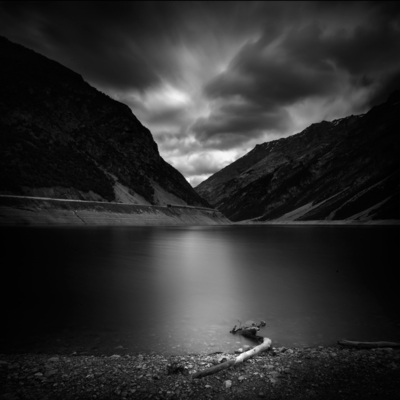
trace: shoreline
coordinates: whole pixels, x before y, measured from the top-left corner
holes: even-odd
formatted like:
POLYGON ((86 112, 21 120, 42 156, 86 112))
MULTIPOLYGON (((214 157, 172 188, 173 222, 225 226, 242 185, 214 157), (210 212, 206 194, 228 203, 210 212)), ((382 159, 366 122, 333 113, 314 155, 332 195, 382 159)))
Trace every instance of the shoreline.
POLYGON ((205 225, 228 225, 232 223, 217 210, 200 207, 178 206, 167 207, 161 206, 138 205, 125 203, 113 203, 64 199, 58 199, 11 196, 0 196, 0 226, 170 226, 205 225))
POLYGON ((280 347, 271 349, 257 355, 236 367, 199 379, 192 379, 192 374, 231 359, 237 355, 224 353, 204 354, 191 354, 183 356, 165 356, 154 353, 149 354, 98 356, 72 354, 68 355, 46 354, 0 354, 0 399, 39 399, 43 398, 64 399, 94 398, 99 399, 195 399, 199 398, 238 399, 352 399, 356 397, 364 399, 399 399, 400 369, 400 350, 387 348, 366 350, 318 346, 320 347, 290 348, 280 347))
POLYGON ((271 225, 284 226, 346 226, 400 226, 400 220, 370 220, 366 221, 344 220, 330 221, 324 220, 302 221, 290 221, 276 220, 278 221, 254 222, 232 222, 233 225, 256 226, 267 226, 271 225))
POLYGON ((231 225, 236 226, 400 226, 400 220, 391 219, 385 220, 325 220, 299 221, 279 219, 271 221, 257 222, 250 220, 234 222, 225 217, 220 211, 201 207, 179 206, 161 206, 139 205, 124 203, 88 201, 68 199, 56 199, 39 197, 0 195, 0 226, 202 226, 206 225, 223 226, 231 225))

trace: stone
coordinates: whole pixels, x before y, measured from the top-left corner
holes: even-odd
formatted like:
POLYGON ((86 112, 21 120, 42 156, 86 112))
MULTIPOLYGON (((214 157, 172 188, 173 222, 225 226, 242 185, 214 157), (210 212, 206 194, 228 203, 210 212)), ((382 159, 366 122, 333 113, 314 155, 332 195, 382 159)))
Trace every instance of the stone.
POLYGON ((45 376, 48 377, 52 376, 53 375, 57 374, 58 371, 54 369, 49 369, 45 372, 45 376))
POLYGON ((240 349, 235 350, 235 354, 241 354, 243 352, 243 348, 238 348, 240 349))
POLYGON ((227 389, 231 387, 232 385, 232 381, 230 380, 226 380, 224 383, 225 388, 227 389))
POLYGON ((119 355, 113 354, 115 355, 113 355, 108 358, 113 359, 118 359, 122 357, 119 355))
POLYGON ((276 350, 280 351, 282 353, 286 352, 288 349, 286 347, 282 347, 276 350))

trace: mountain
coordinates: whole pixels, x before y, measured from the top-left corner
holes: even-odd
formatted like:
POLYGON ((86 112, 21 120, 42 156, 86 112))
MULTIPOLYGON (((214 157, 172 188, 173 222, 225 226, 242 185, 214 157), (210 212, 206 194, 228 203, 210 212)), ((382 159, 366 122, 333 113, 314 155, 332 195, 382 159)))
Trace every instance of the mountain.
POLYGON ((243 157, 216 173, 196 187, 198 193, 233 221, 252 220, 256 221, 287 220, 305 221, 310 220, 369 220, 400 219, 400 91, 395 91, 384 104, 374 107, 366 114, 313 124, 300 133, 292 136, 258 145, 243 157))
POLYGON ((167 203, 197 206, 210 206, 194 190, 181 174, 161 158, 156 144, 149 130, 142 125, 127 106, 110 98, 85 82, 81 76, 58 63, 0 36, 0 194, 30 195, 57 198, 125 202, 135 204, 154 204, 163 205, 167 203))

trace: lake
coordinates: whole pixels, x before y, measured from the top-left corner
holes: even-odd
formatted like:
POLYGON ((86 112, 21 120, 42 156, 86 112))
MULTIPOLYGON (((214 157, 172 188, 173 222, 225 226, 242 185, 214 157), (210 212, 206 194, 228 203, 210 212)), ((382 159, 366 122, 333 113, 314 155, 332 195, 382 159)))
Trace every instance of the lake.
POLYGON ((274 346, 303 346, 334 345, 338 339, 400 341, 400 326, 398 284, 398 245, 400 226, 220 226, 216 227, 31 227, 2 228, 1 302, 3 311, 0 344, 0 352, 26 352, 110 354, 158 352, 164 354, 209 353, 219 351, 232 351, 251 342, 228 332, 235 326, 250 320, 267 322, 259 334, 270 338, 274 346))

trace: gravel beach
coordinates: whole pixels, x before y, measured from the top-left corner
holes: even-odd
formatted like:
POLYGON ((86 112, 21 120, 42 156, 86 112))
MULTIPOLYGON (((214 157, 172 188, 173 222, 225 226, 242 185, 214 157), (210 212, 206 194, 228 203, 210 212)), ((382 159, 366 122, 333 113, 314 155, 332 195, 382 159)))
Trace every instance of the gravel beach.
POLYGON ((155 354, 115 355, 108 356, 37 354, 0 355, 0 398, 9 400, 28 399, 232 399, 400 399, 400 350, 388 348, 365 350, 321 346, 317 348, 273 348, 250 359, 240 365, 200 379, 192 379, 194 373, 235 357, 235 354, 216 353, 207 355, 164 356, 155 354))

